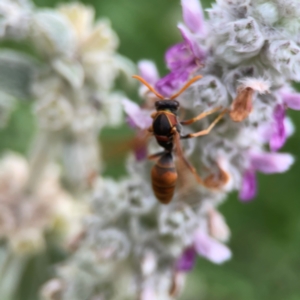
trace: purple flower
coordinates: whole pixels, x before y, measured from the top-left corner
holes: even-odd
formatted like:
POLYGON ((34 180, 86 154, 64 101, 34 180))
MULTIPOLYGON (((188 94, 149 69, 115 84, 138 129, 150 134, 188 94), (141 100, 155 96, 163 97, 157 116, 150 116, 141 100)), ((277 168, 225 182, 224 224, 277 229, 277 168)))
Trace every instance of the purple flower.
POLYGON ((250 166, 244 173, 241 187, 239 197, 243 201, 248 201, 254 198, 256 194, 256 171, 263 172, 261 173, 267 174, 278 173, 282 173, 288 170, 293 163, 294 159, 292 155, 285 153, 273 153, 262 152, 258 153, 250 153, 250 166))
POLYGON ((139 73, 143 79, 144 78, 149 84, 154 85, 159 79, 159 74, 155 64, 152 61, 148 60, 142 60, 138 63, 138 67, 139 73))
POLYGON ((175 45, 168 49, 166 53, 165 58, 167 65, 171 72, 156 83, 156 89, 161 93, 166 96, 170 96, 172 94, 181 87, 181 85, 187 81, 191 73, 196 70, 198 66, 192 53, 186 43, 181 43, 175 45))
POLYGON ((300 94, 288 91, 282 91, 281 94, 283 104, 279 104, 275 107, 274 114, 274 122, 272 125, 271 133, 269 142, 270 144, 270 149, 273 151, 278 151, 285 143, 287 138, 294 130, 289 130, 286 117, 286 112, 285 114, 286 107, 296 110, 300 110, 300 94))
POLYGON ((165 60, 168 68, 173 71, 182 68, 183 65, 189 65, 193 60, 193 56, 192 58, 191 53, 185 42, 181 42, 181 43, 176 44, 168 49, 165 55, 165 60))
POLYGON ((274 123, 272 127, 273 128, 270 140, 270 149, 273 151, 277 151, 285 144, 287 137, 287 133, 285 127, 284 120, 285 122, 285 110, 284 106, 279 104, 280 105, 277 105, 274 111, 274 123))
POLYGON ((148 154, 147 147, 147 143, 146 141, 147 139, 145 131, 141 130, 139 130, 136 135, 135 139, 134 140, 133 146, 135 157, 137 161, 142 161, 146 159, 148 154))
POLYGON ((221 264, 231 258, 231 252, 229 248, 225 245, 211 237, 201 229, 196 231, 194 237, 194 241, 193 245, 185 249, 185 250, 181 256, 177 261, 175 266, 177 271, 186 272, 190 272, 193 268, 196 262, 196 254, 197 254, 207 259, 216 264, 221 264))
POLYGON ((135 103, 125 98, 122 101, 124 109, 127 115, 127 122, 130 127, 140 129, 133 141, 133 145, 135 157, 137 161, 141 161, 147 158, 147 146, 145 141, 146 137, 144 130, 148 129, 152 123, 152 119, 150 116, 150 112, 142 109, 135 103))
POLYGON ((270 149, 273 151, 278 151, 285 143, 288 136, 294 131, 289 128, 285 113, 286 107, 296 110, 300 110, 300 94, 288 91, 282 91, 281 94, 283 104, 279 104, 275 107, 274 114, 274 122, 272 125, 272 132, 270 138, 270 149))
POLYGON ((284 145, 289 134, 286 122, 286 112, 285 114, 286 107, 296 110, 300 110, 300 94, 288 91, 282 91, 281 94, 283 104, 279 104, 275 107, 274 114, 274 122, 272 125, 272 131, 269 142, 270 144, 270 149, 273 151, 277 151, 284 145))
POLYGON ((286 91, 282 92, 281 91, 281 95, 284 102, 288 107, 294 110, 300 110, 300 94, 298 93, 297 93, 286 91))
POLYGON ((190 32, 183 24, 179 24, 178 27, 185 42, 187 46, 190 50, 195 60, 201 61, 202 63, 206 55, 205 52, 202 47, 200 47, 199 43, 198 36, 190 32))
POLYGON ((225 245, 212 238, 203 231, 202 230, 198 230, 195 235, 194 242, 194 246, 197 253, 202 256, 216 264, 221 264, 230 259, 231 257, 231 252, 229 248, 225 245))
POLYGON ((176 263, 176 270, 179 271, 188 272, 192 270, 195 264, 196 260, 196 252, 193 246, 190 247, 185 249, 185 250, 181 256, 176 263))
POLYGON ((128 122, 131 127, 135 127, 141 129, 147 129, 152 124, 152 120, 149 112, 140 108, 137 104, 133 102, 128 99, 124 98, 122 101, 123 106, 126 113, 128 117, 128 122))
POLYGON ((204 51, 197 46, 197 57, 187 42, 183 42, 178 44, 177 44, 168 49, 165 56, 166 63, 171 72, 156 83, 156 87, 159 92, 166 96, 169 96, 179 89, 199 67, 204 60, 205 56, 204 51))
POLYGON ((256 175, 254 170, 250 169, 248 170, 246 170, 243 176, 241 190, 240 188, 239 197, 242 201, 247 201, 251 200, 256 196, 257 186, 256 175))
POLYGON ((135 157, 137 161, 142 161, 146 159, 147 157, 147 147, 137 147, 134 151, 135 157))
POLYGON ((192 32, 199 33, 203 33, 204 31, 204 16, 200 1, 196 0, 181 0, 181 3, 183 11, 183 18, 185 23, 192 32))
POLYGON ((181 32, 184 42, 175 45, 168 49, 165 56, 166 63, 171 72, 156 83, 156 89, 162 94, 167 97, 176 92, 203 63, 207 55, 199 43, 199 36, 204 34, 204 18, 202 8, 200 2, 197 0, 182 0, 183 14, 183 18, 188 28, 181 24, 177 25, 181 32))
POLYGON ((167 97, 171 96, 174 92, 175 92, 188 80, 189 76, 189 69, 187 65, 187 68, 182 68, 170 73, 158 81, 156 85, 156 89, 163 95, 167 97))
POLYGON ((251 161, 252 167, 256 170, 266 174, 278 173, 282 173, 287 171, 291 166, 294 162, 294 160, 293 156, 287 153, 275 153, 261 152, 259 153, 254 153, 250 154, 251 156, 251 161))

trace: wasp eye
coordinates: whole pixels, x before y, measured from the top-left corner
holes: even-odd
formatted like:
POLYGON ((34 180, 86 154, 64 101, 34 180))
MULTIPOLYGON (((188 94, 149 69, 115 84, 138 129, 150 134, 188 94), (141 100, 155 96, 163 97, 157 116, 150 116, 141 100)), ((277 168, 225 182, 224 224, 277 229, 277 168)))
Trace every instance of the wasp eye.
POLYGON ((155 104, 156 108, 160 110, 167 109, 173 110, 177 110, 177 109, 179 106, 179 102, 175 100, 160 100, 162 101, 157 101, 155 104))
POLYGON ((156 101, 155 104, 156 109, 157 108, 163 105, 163 101, 156 101))

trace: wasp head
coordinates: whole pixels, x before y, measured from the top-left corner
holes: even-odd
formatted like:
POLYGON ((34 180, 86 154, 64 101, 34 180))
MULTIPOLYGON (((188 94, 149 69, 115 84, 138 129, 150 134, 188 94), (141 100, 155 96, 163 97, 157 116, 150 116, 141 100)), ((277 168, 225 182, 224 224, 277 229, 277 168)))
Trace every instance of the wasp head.
POLYGON ((155 106, 157 111, 167 110, 175 114, 176 114, 179 107, 179 102, 175 100, 160 100, 155 102, 155 106))

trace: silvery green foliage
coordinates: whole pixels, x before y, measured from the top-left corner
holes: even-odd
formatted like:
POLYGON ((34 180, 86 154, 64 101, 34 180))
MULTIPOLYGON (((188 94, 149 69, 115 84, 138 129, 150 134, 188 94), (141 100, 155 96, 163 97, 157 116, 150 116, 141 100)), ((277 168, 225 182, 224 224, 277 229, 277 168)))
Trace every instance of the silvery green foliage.
MULTIPOLYGON (((23 53, 19 53, 16 51, 7 50, 2 49, 0 55, 0 128, 5 126, 14 107, 15 98, 21 99, 27 97, 29 94, 29 89, 33 75, 35 63, 33 59, 23 53)), ((0 40, 7 39, 21 40, 25 38, 28 32, 31 9, 31 3, 26 0, 4 0, 0 2, 0 40)))
POLYGON ((250 65, 257 66, 263 77, 265 68, 271 67, 273 72, 268 72, 269 78, 275 85, 283 83, 276 81, 284 78, 295 80, 299 80, 299 47, 297 44, 297 39, 299 35, 299 6, 297 1, 276 1, 232 1, 220 0, 208 10, 210 17, 210 29, 211 31, 209 45, 220 45, 215 50, 215 54, 220 63, 225 62, 233 66, 250 65))
MULTIPOLYGON (((277 153, 293 130, 290 120, 285 116, 286 108, 300 109, 300 97, 290 86, 290 80, 299 80, 299 6, 297 1, 258 1, 218 0, 209 11, 209 20, 205 22, 202 18, 203 14, 197 0, 182 0, 185 25, 178 25, 185 41, 169 49, 166 55, 167 64, 171 72, 160 80, 152 62, 144 61, 139 64, 141 76, 168 98, 170 88, 174 94, 187 80, 186 74, 190 71, 189 78, 200 73, 204 78, 196 82, 177 98, 185 110, 187 118, 209 110, 220 108, 217 113, 183 129, 184 133, 205 130, 225 107, 228 111, 219 124, 207 135, 197 139, 194 143, 182 142, 185 152, 206 184, 200 185, 191 173, 178 162, 179 176, 176 193, 171 203, 165 206, 156 202, 151 189, 150 178, 151 164, 145 160, 137 161, 132 156, 128 161, 128 171, 129 177, 118 182, 107 179, 99 179, 91 202, 92 214, 87 219, 84 233, 74 254, 59 271, 58 278, 48 283, 43 290, 44 299, 97 299, 114 300, 137 299, 141 300, 158 299, 164 300, 177 298, 183 286, 185 273, 193 268, 195 253, 219 265, 232 257, 225 243, 229 240, 230 232, 223 217, 216 208, 226 199, 228 192, 239 190, 241 200, 248 201, 256 195, 256 172, 271 173, 287 171, 294 159, 289 153, 277 153)), ((145 108, 139 108, 127 99, 122 102, 130 120, 130 124, 142 130, 151 125, 151 118, 144 117, 152 112, 153 94, 141 89, 141 94, 145 99, 145 108)), ((151 142, 148 149, 151 154, 158 150, 151 142)))
POLYGON ((36 61, 27 55, 16 51, 6 49, 2 49, 0 52, 0 127, 4 127, 6 125, 12 111, 13 111, 17 99, 24 99, 30 95, 30 85, 34 76, 36 61))
POLYGON ((32 82, 37 62, 31 57, 27 55, 20 52, 7 49, 1 49, 0 54, 0 90, 6 93, 11 95, 16 98, 20 99, 25 98, 30 96, 30 86, 32 82))
POLYGON ((99 132, 103 125, 118 125, 122 119, 120 100, 120 94, 111 92, 116 76, 122 71, 128 74, 132 71, 131 62, 117 54, 118 39, 108 20, 99 20, 94 24, 94 12, 92 8, 77 4, 61 5, 57 10, 38 10, 32 17, 29 37, 44 61, 36 75, 32 88, 32 92, 35 97, 35 113, 39 122, 40 131, 39 135, 48 137, 45 139, 37 138, 36 145, 33 150, 32 163, 34 176, 38 176, 41 166, 41 162, 46 160, 56 152, 63 161, 66 179, 72 188, 79 190, 86 189, 100 168, 98 138, 99 132), (48 149, 51 144, 51 154, 48 149))
POLYGON ((18 38, 29 41, 38 54, 38 62, 23 54, 7 50, 0 53, 0 90, 2 91, 1 104, 3 119, 0 124, 5 123, 12 104, 9 97, 13 96, 19 98, 35 98, 34 111, 38 121, 39 130, 33 147, 31 160, 32 172, 31 184, 34 185, 49 160, 58 157, 64 164, 65 176, 70 186, 80 190, 85 189, 89 185, 88 181, 98 172, 100 163, 99 158, 98 133, 104 124, 114 126, 120 124, 122 119, 121 94, 116 92, 112 92, 115 78, 121 73, 128 75, 132 73, 133 67, 131 62, 117 53, 118 37, 112 29, 109 21, 105 19, 94 21, 94 12, 92 8, 77 4, 62 5, 56 9, 35 9, 29 1, 1 1, 0 6, 1 21, 0 26, 0 39, 12 39, 12 31, 19 34, 18 38))
MULTIPOLYGON (((55 240, 60 245, 79 232, 82 226, 80 221, 83 215, 87 214, 87 202, 74 200, 68 192, 72 192, 74 198, 81 199, 88 194, 101 167, 100 153, 98 136, 103 126, 118 126, 122 121, 121 92, 113 91, 115 79, 122 73, 129 76, 133 71, 134 67, 130 61, 117 53, 118 38, 107 19, 95 20, 94 9, 78 3, 63 5, 55 9, 36 9, 30 1, 22 0, 0 0, 0 40, 13 39, 21 43, 25 41, 30 44, 37 56, 35 59, 21 52, 5 49, 0 50, 0 127, 4 126, 16 100, 33 99, 33 111, 37 121, 37 133, 30 154, 29 162, 24 158, 17 155, 6 155, 0 162, 0 207, 0 237, 3 242, 0 249, 5 254, 0 257, 0 293, 6 300, 13 300, 28 258, 44 250, 47 245, 45 233, 55 233, 55 240), (63 176, 68 193, 59 183, 63 176), (54 160, 61 163, 61 170, 52 164, 54 160)), ((87 223, 92 232, 87 238, 86 251, 76 256, 81 257, 86 265, 94 263, 89 255, 94 249, 94 239, 99 243, 97 250, 103 254, 103 258, 110 255, 118 261, 128 256, 130 248, 126 231, 121 231, 112 224, 104 230, 98 231, 100 217, 96 221, 92 218, 87 223), (110 253, 111 249, 121 250, 115 254, 110 253)))
POLYGON ((130 177, 117 182, 111 179, 98 178, 91 202, 91 209, 93 213, 85 218, 85 231, 80 240, 80 246, 66 263, 60 267, 58 272, 60 284, 53 289, 51 280, 43 289, 44 299, 52 299, 56 294, 60 294, 59 299, 92 299, 97 296, 106 299, 134 299, 143 295, 144 291, 140 289, 143 285, 150 290, 157 289, 154 295, 164 297, 165 291, 172 282, 170 264, 181 252, 182 246, 190 244, 187 233, 195 227, 197 222, 193 213, 189 208, 184 206, 173 209, 159 205, 150 190, 149 186, 144 184, 146 179, 136 175, 131 173, 130 177))
POLYGON ((5 127, 7 123, 14 106, 15 102, 15 99, 11 95, 6 93, 2 91, 0 91, 0 128, 1 128, 5 127))
POLYGON ((29 258, 41 252, 45 249, 46 245, 45 233, 52 233, 56 238, 57 242, 68 239, 71 236, 78 232, 81 226, 81 217, 86 210, 83 205, 78 205, 70 195, 61 186, 59 181, 60 177, 59 169, 53 165, 49 165, 41 178, 40 178, 38 187, 30 191, 28 189, 28 183, 30 176, 30 170, 28 161, 23 157, 17 154, 12 153, 8 153, 0 159, 0 189, 1 193, 0 200, 0 237, 2 241, 0 249, 0 289, 2 297, 6 299, 15 299, 16 292, 29 258))
POLYGON ((31 2, 27 0, 2 0, 0 4, 0 38, 21 39, 27 35, 29 25, 29 21, 32 7, 31 2))

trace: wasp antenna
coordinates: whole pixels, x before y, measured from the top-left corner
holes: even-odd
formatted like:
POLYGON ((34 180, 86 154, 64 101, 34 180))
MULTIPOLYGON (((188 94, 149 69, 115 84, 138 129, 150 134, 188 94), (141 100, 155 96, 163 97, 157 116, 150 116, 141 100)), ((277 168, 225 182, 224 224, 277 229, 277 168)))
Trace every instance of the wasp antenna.
POLYGON ((176 98, 183 92, 192 84, 196 81, 202 78, 202 77, 203 76, 199 75, 197 76, 196 76, 193 78, 182 87, 179 91, 180 92, 178 92, 170 97, 170 100, 172 100, 176 98))
POLYGON ((150 91, 154 93, 157 97, 161 99, 166 99, 163 96, 156 91, 155 90, 150 84, 141 77, 137 75, 133 75, 132 78, 134 78, 138 80, 146 86, 147 86, 150 91))

